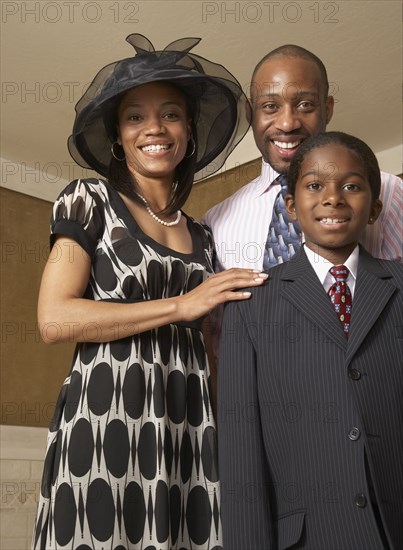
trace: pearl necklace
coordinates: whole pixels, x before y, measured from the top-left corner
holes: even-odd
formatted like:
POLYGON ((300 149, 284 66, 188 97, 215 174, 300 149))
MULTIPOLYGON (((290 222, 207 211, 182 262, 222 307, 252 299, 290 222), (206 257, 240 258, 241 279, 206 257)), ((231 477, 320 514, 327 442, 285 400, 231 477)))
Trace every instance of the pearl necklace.
POLYGON ((153 219, 164 226, 169 227, 174 226, 178 224, 181 218, 181 210, 177 210, 177 216, 175 220, 171 222, 167 222, 158 217, 153 211, 149 205, 147 200, 140 194, 136 192, 138 196, 143 202, 148 213, 153 219))

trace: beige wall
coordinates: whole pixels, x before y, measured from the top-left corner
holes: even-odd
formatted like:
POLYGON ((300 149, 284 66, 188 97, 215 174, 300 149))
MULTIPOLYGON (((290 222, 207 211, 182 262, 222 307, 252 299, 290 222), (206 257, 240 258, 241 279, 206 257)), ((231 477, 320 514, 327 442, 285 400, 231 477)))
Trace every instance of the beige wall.
MULTIPOLYGON (((49 222, 52 204, 29 196, 0 188, 1 212, 2 275, 1 284, 1 323, 2 335, 1 358, 1 424, 40 427, 48 427, 61 385, 69 371, 74 345, 61 345, 49 346, 42 343, 37 329, 36 304, 41 276, 48 252, 49 222)), ((256 176, 260 169, 260 160, 239 167, 195 185, 185 210, 197 220, 211 206, 231 194, 242 185, 256 176)))
POLYGON ((1 412, 1 424, 33 426, 48 426, 53 410, 53 406, 63 379, 68 371, 72 349, 70 345, 47 346, 41 342, 37 328, 36 313, 36 304, 41 276, 48 252, 49 222, 52 204, 23 194, 17 193, 1 188, 0 192, 1 210, 1 246, 2 250, 1 267, 1 365, 0 378, 1 412))
POLYGON ((199 220, 204 213, 212 206, 220 202, 232 194, 246 183, 248 183, 259 175, 261 170, 261 160, 259 159, 243 164, 196 184, 184 208, 184 210, 196 219, 199 220))

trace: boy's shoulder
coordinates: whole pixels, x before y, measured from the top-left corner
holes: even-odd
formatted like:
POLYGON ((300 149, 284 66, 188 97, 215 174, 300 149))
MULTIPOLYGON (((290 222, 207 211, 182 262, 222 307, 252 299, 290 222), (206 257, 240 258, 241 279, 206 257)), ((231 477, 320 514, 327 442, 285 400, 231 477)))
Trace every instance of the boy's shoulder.
POLYGON ((402 273, 403 269, 403 263, 397 260, 391 260, 376 258, 374 258, 377 262, 386 269, 392 272, 393 273, 402 273))
POLYGON ((377 258, 373 257, 366 249, 361 246, 360 251, 359 265, 358 266, 360 272, 360 267, 365 269, 369 267, 377 273, 379 268, 379 276, 382 277, 383 276, 382 272, 387 273, 394 279, 397 285, 401 288, 403 281, 403 263, 396 260, 389 260, 377 258))
POLYGON ((403 289, 403 265, 401 262, 394 260, 383 260, 379 259, 378 261, 382 267, 392 275, 394 281, 401 291, 403 289))
MULTIPOLYGON (((255 299, 260 301, 269 299, 272 304, 273 300, 282 299, 280 291, 286 287, 290 279, 289 274, 294 271, 291 261, 271 267, 269 270, 265 271, 269 276, 263 285, 247 289, 256 297, 255 299)), ((295 277, 291 277, 292 281, 295 277)), ((244 303, 250 302, 249 300, 244 303)))

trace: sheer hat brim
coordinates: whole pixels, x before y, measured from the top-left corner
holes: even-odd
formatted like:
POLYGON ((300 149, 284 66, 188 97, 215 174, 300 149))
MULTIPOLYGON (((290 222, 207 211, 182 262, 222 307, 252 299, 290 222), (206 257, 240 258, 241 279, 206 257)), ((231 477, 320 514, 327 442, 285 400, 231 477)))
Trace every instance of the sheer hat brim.
POLYGON ((249 125, 245 111, 247 100, 240 85, 233 75, 222 66, 189 52, 192 47, 198 43, 201 39, 187 38, 175 41, 162 51, 155 51, 151 43, 142 35, 136 34, 126 37, 136 51, 138 55, 108 65, 100 70, 87 90, 76 106, 76 117, 68 144, 70 154, 80 166, 92 169, 106 177, 111 159, 111 145, 116 138, 115 119, 117 106, 122 96, 132 88, 155 81, 169 82, 180 88, 190 100, 193 109, 191 114, 196 133, 197 154, 195 181, 205 178, 221 168, 227 157, 247 132, 249 125))

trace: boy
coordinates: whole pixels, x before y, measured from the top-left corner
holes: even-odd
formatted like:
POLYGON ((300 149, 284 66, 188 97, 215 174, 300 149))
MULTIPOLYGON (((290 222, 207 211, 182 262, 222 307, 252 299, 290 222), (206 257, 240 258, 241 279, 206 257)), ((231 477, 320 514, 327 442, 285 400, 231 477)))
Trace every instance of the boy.
POLYGON ((222 486, 222 513, 225 550, 301 549, 320 550, 378 550, 403 548, 403 425, 402 404, 403 384, 402 353, 400 336, 402 296, 402 266, 396 262, 375 259, 357 244, 365 225, 375 222, 381 210, 379 168, 373 152, 359 139, 337 132, 311 137, 302 144, 290 167, 285 205, 291 219, 299 221, 306 243, 291 260, 270 270, 270 278, 263 288, 253 289, 251 301, 229 304, 224 315, 219 374, 219 455, 222 486))

